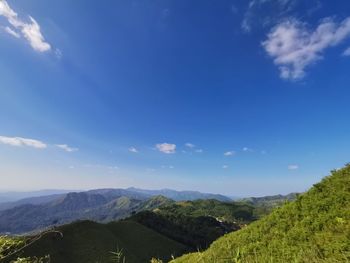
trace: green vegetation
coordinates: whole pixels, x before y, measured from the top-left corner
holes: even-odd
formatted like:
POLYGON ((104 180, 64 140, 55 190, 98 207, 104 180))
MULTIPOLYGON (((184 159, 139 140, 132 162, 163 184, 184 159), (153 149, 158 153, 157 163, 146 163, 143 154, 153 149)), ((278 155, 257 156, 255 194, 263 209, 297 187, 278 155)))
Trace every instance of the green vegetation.
POLYGON ((212 199, 207 200, 203 200, 187 201, 179 202, 169 205, 160 207, 154 211, 167 217, 167 215, 178 216, 187 216, 196 217, 205 216, 217 218, 222 221, 231 222, 248 223, 256 219, 253 215, 254 207, 250 204, 238 202, 222 202, 212 199))
POLYGON ((239 262, 243 263, 258 262, 272 262, 276 263, 295 262, 350 262, 350 164, 344 168, 332 172, 331 176, 325 178, 319 183, 314 185, 308 192, 297 197, 296 201, 288 203, 274 211, 269 215, 241 230, 224 236, 213 243, 207 251, 185 255, 173 261, 174 263, 239 262))
POLYGON ((253 214, 255 218, 261 218, 266 215, 270 214, 276 207, 279 207, 285 204, 286 202, 293 201, 297 198, 298 194, 296 193, 290 193, 292 194, 284 195, 265 196, 263 197, 253 197, 241 199, 240 201, 249 204, 253 206, 254 208, 253 214))
POLYGON ((23 238, 16 238, 5 236, 1 236, 0 239, 0 261, 1 263, 5 262, 18 263, 44 263, 49 262, 49 256, 45 256, 41 258, 33 257, 20 257, 18 256, 22 254, 24 248, 32 241, 28 240, 28 242, 23 238))
POLYGON ((227 233, 240 229, 241 225, 255 220, 253 213, 254 207, 250 204, 234 202, 222 202, 215 200, 197 200, 193 201, 183 201, 161 206, 152 211, 147 211, 141 212, 129 218, 135 221, 187 246, 191 247, 194 251, 206 249, 213 241, 227 233))
POLYGON ((239 226, 231 223, 218 222, 215 218, 201 216, 197 217, 178 215, 179 216, 169 215, 164 215, 148 211, 141 212, 130 218, 130 220, 133 220, 164 235, 185 245, 192 248, 193 251, 201 250, 207 248, 213 241, 227 233, 239 229, 239 226))
POLYGON ((153 257, 158 258, 166 262, 170 260, 172 255, 178 256, 190 250, 187 247, 160 234, 133 221, 126 221, 113 222, 106 224, 101 224, 90 221, 80 221, 57 228, 64 236, 54 234, 50 235, 46 235, 23 251, 23 257, 31 257, 35 256, 42 257, 46 255, 50 255, 51 263, 63 263, 72 262, 77 263, 100 262, 102 263, 115 262, 118 256, 122 263, 124 259, 128 263, 150 262, 153 257))

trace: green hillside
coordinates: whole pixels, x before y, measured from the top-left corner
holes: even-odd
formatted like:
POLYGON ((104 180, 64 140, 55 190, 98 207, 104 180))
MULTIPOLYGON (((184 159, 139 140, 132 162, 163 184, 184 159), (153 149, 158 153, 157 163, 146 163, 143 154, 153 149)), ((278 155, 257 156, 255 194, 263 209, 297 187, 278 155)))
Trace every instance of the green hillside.
POLYGON ((227 233, 237 230, 240 228, 237 224, 222 222, 216 220, 215 218, 206 216, 198 216, 198 217, 178 215, 164 215, 148 211, 143 211, 131 217, 130 220, 133 220, 173 240, 175 240, 192 248, 193 251, 201 250, 207 248, 213 241, 227 233))
POLYGON ((239 262, 243 263, 258 262, 306 262, 350 262, 350 164, 344 168, 336 171, 311 188, 308 192, 297 197, 296 201, 288 203, 274 211, 269 215, 241 230, 224 236, 216 241, 204 252, 185 255, 173 261, 173 263, 218 262, 239 262))
POLYGON ((253 214, 254 214, 254 207, 250 204, 238 202, 222 202, 217 200, 211 199, 206 200, 184 201, 162 206, 154 211, 162 215, 181 216, 193 216, 191 217, 207 216, 214 217, 224 221, 231 222, 237 222, 248 223, 256 219, 253 214))
POLYGON ((152 211, 146 211, 138 213, 130 218, 131 219, 168 237, 192 248, 194 251, 206 249, 213 241, 227 233, 240 229, 240 223, 248 223, 256 219, 253 216, 254 207, 250 204, 234 202, 223 202, 212 199, 213 200, 205 200, 185 201, 175 202, 160 206, 152 211))
POLYGON ((94 263, 98 262, 105 263, 112 262, 113 255, 111 251, 123 250, 122 251, 127 263, 136 263, 149 262, 153 256, 168 261, 172 255, 177 256, 182 255, 184 252, 189 251, 187 247, 164 236, 135 222, 126 220, 107 224, 101 224, 90 221, 81 221, 60 227, 57 229, 63 233, 63 237, 53 234, 49 234, 25 249, 21 257, 30 257, 34 256, 39 257, 50 255, 51 263, 94 263))
POLYGON ((238 201, 243 202, 251 205, 255 208, 253 214, 255 218, 260 218, 271 213, 274 209, 283 205, 287 202, 292 201, 293 201, 297 198, 298 194, 299 193, 291 193, 287 195, 277 195, 269 196, 257 197, 253 197, 241 199, 238 201))

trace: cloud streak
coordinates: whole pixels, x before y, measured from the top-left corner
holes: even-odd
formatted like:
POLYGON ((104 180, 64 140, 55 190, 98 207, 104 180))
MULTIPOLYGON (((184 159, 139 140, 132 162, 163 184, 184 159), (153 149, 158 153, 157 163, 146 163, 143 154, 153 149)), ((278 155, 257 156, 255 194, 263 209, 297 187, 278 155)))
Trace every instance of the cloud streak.
POLYGON ((130 147, 128 150, 130 151, 128 152, 136 153, 140 152, 134 147, 130 147))
POLYGON ((38 149, 43 149, 47 148, 47 145, 44 143, 38 140, 25 138, 19 137, 12 137, 0 136, 0 143, 12 146, 19 147, 24 147, 22 146, 30 147, 38 149))
POLYGON ((7 1, 3 0, 0 3, 0 15, 6 18, 11 27, 8 26, 4 28, 5 32, 6 32, 13 36, 17 38, 21 38, 22 37, 26 39, 30 45, 35 51, 42 52, 51 51, 51 45, 47 42, 46 42, 44 37, 41 32, 40 27, 36 20, 32 17, 30 15, 28 23, 21 19, 15 11, 8 5, 7 1))
POLYGON ((74 148, 70 147, 66 144, 59 144, 55 145, 55 146, 67 152, 74 152, 78 151, 78 148, 74 148))
POLYGON ((78 148, 74 148, 69 146, 66 144, 61 144, 49 145, 39 140, 29 138, 17 137, 0 136, 0 144, 3 144, 16 147, 29 147, 37 149, 45 149, 51 146, 58 148, 67 152, 74 152, 79 150, 78 148))
POLYGON ((323 20, 314 30, 310 30, 305 24, 297 20, 291 20, 283 22, 274 27, 267 36, 266 40, 262 42, 262 45, 268 55, 273 59, 274 63, 280 70, 280 77, 284 79, 293 80, 302 79, 305 75, 306 68, 323 58, 323 54, 325 50, 331 47, 337 46, 350 36, 350 16, 340 23, 335 22, 329 18, 323 20))
POLYGON ((299 169, 299 166, 295 164, 291 164, 293 165, 288 165, 288 170, 295 170, 299 169))

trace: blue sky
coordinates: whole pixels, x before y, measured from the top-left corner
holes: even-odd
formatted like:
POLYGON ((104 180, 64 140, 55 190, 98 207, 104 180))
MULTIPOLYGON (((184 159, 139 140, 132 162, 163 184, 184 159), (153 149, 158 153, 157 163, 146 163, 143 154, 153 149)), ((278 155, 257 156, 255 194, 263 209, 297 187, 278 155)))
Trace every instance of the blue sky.
POLYGON ((345 1, 260 0, 186 1, 164 0, 136 1, 35 1, 1 0, 0 6, 0 190, 30 190, 47 188, 84 189, 107 187, 128 187, 190 189, 238 196, 263 195, 305 190, 332 170, 350 161, 350 109, 349 105, 350 89, 350 4, 345 1))

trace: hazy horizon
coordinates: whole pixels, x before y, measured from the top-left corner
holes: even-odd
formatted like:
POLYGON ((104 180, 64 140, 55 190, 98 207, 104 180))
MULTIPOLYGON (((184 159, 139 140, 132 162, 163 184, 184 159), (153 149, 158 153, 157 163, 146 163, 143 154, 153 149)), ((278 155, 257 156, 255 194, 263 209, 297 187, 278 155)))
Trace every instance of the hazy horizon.
MULTIPOLYGON (((101 188, 79 189, 44 189, 22 190, 1 190, 0 188, 0 196, 5 194, 29 194, 28 196, 24 195, 24 198, 31 197, 50 195, 61 194, 72 192, 84 192, 93 190, 106 189, 123 189, 127 190, 131 188, 135 188, 140 190, 159 191, 169 190, 173 191, 184 192, 199 192, 205 194, 216 194, 226 196, 230 198, 237 198, 258 197, 262 197, 276 195, 280 195, 278 194, 285 195, 290 194, 295 192, 286 193, 280 194, 282 193, 278 193, 266 195, 243 195, 245 196, 227 194, 215 192, 203 192, 198 190, 184 189, 161 188, 153 189, 149 189, 133 187, 131 186, 132 187, 120 188, 115 187, 109 188, 101 188)), ((18 199, 22 199, 22 197, 20 198, 16 198, 16 200, 18 199)), ((303 192, 299 192, 297 193, 301 193, 303 192)))

